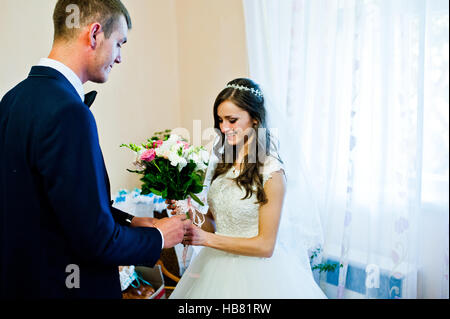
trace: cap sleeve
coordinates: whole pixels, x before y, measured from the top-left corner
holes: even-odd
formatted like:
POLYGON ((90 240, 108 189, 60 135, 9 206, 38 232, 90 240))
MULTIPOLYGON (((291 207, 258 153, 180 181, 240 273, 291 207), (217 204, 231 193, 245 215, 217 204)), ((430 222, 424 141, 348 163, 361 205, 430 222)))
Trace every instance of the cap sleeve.
POLYGON ((272 155, 271 155, 267 157, 265 162, 261 169, 261 173, 263 178, 263 185, 270 179, 272 178, 274 172, 282 171, 284 175, 285 171, 284 166, 282 162, 276 157, 272 155))

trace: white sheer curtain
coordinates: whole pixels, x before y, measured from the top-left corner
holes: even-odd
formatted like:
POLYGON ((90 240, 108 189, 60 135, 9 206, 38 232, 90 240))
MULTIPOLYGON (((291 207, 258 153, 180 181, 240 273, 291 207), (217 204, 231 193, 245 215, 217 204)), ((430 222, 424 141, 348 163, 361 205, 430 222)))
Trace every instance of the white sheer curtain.
POLYGON ((290 35, 292 11, 292 1, 269 1, 265 2, 253 1, 245 2, 245 11, 247 22, 247 34, 252 78, 260 84, 264 92, 266 105, 269 115, 268 125, 281 141, 280 155, 285 165, 288 185, 279 232, 279 240, 283 246, 295 250, 304 266, 309 268, 309 258, 307 252, 323 245, 323 233, 319 216, 319 212, 312 188, 312 179, 309 175, 300 145, 300 135, 290 133, 296 130, 296 122, 291 118, 285 102, 287 98, 290 66, 289 62, 290 50, 290 35))
POLYGON ((441 0, 244 0, 251 77, 262 86, 269 99, 269 116, 280 137, 283 158, 287 164, 289 191, 285 207, 290 224, 310 249, 323 243, 324 256, 338 261, 344 266, 338 270, 337 290, 324 275, 321 284, 330 297, 347 298, 448 298, 448 152, 448 41, 449 31, 448 2, 441 0), (362 277, 349 269, 363 269, 362 277))

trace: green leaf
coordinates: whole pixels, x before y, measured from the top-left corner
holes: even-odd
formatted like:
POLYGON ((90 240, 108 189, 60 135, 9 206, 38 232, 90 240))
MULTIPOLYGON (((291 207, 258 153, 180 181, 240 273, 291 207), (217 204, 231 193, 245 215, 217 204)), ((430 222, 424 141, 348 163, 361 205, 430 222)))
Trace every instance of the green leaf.
POLYGON ((203 185, 201 184, 196 183, 190 186, 189 191, 196 194, 201 192, 203 189, 203 185))
POLYGON ((139 152, 141 149, 141 148, 134 144, 130 143, 131 144, 126 145, 128 144, 121 144, 120 147, 124 147, 128 148, 133 151, 135 152, 139 152))
POLYGON ((199 204, 202 206, 204 206, 204 204, 194 193, 190 192, 189 194, 192 198, 194 200, 199 204))
POLYGON ((159 191, 152 187, 150 187, 151 192, 156 195, 159 196, 161 196, 162 192, 159 191))
MULTIPOLYGON (((335 271, 338 265, 337 263, 321 263, 323 264, 314 265, 312 268, 312 270, 319 270, 319 273, 333 271, 335 271)), ((341 264, 340 266, 342 267, 343 265, 341 264)))
POLYGON ((190 179, 186 182, 185 182, 182 188, 184 193, 185 192, 186 192, 189 187, 190 187, 193 182, 193 179, 190 179))
POLYGON ((144 174, 144 171, 133 170, 127 169, 128 173, 129 172, 140 174, 144 174))

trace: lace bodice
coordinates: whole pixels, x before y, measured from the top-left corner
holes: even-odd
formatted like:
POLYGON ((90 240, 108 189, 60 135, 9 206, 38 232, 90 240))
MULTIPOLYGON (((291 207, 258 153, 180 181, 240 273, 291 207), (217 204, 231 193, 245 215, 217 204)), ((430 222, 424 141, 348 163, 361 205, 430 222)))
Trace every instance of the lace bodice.
MULTIPOLYGON (((239 172, 231 168, 227 173, 217 177, 210 185, 207 196, 207 201, 209 208, 213 214, 216 225, 216 233, 221 235, 250 238, 258 235, 258 222, 259 204, 256 204, 256 194, 252 194, 252 196, 246 199, 242 199, 245 195, 245 189, 240 189, 233 179, 238 176, 239 172)), ((272 173, 284 168, 276 158, 269 156, 262 167, 261 172, 263 179, 263 184, 272 177, 272 173)))

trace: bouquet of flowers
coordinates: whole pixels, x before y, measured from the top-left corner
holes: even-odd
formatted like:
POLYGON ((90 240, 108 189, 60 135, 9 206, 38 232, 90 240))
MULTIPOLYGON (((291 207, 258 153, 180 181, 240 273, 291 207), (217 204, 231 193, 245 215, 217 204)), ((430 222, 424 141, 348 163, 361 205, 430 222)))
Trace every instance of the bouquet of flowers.
MULTIPOLYGON (((202 202, 195 194, 201 193, 204 187, 203 182, 209 158, 209 153, 201 146, 197 147, 191 146, 181 137, 175 134, 171 134, 170 129, 163 132, 156 132, 153 136, 140 146, 133 144, 123 144, 119 147, 125 147, 135 152, 137 157, 133 164, 137 167, 137 170, 126 169, 131 172, 143 175, 141 179, 142 183, 141 190, 141 195, 146 195, 151 193, 160 196, 164 199, 176 200, 178 205, 189 218, 189 211, 192 212, 192 222, 201 228, 205 218, 196 215, 196 211, 191 204, 191 198, 202 206, 204 205, 202 202)), ((188 245, 184 247, 183 259, 185 265, 188 245)))
POLYGON ((133 164, 139 169, 135 170, 126 169, 131 172, 143 175, 141 179, 142 183, 141 190, 141 194, 144 195, 152 193, 165 199, 181 201, 188 200, 187 210, 186 213, 191 209, 190 202, 191 198, 202 206, 205 204, 195 195, 202 191, 204 186, 203 181, 209 158, 209 154, 204 147, 200 146, 195 147, 190 145, 181 137, 175 134, 171 134, 170 129, 163 132, 156 132, 153 136, 140 146, 133 144, 123 144, 119 147, 126 147, 136 153, 136 159, 133 164))

